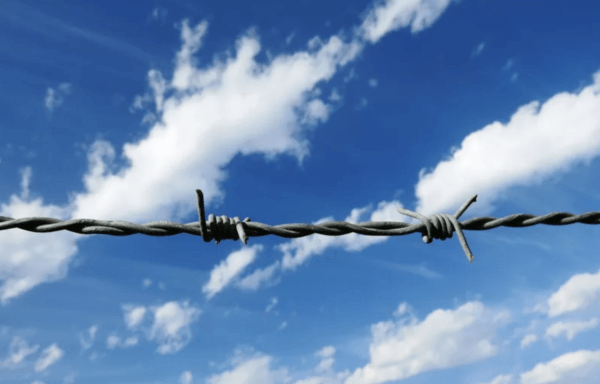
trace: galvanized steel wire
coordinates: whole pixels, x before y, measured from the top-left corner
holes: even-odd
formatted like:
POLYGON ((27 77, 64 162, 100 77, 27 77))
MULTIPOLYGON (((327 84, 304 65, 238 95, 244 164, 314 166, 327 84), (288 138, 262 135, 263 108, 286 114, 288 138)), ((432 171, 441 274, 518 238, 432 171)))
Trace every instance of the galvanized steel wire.
POLYGON ((435 214, 428 217, 400 208, 396 208, 400 213, 418 219, 423 223, 411 225, 407 223, 390 221, 380 222, 364 222, 356 224, 336 221, 317 224, 287 224, 272 226, 261 223, 254 222, 248 217, 240 222, 239 217, 230 218, 224 215, 216 216, 210 213, 208 223, 205 219, 204 201, 202 191, 197 188, 196 193, 197 197, 199 221, 183 224, 166 221, 151 222, 142 225, 118 220, 75 219, 66 221, 44 217, 35 217, 16 219, 0 216, 0 231, 15 228, 38 233, 46 233, 64 230, 80 234, 103 234, 115 236, 127 236, 140 233, 151 236, 169 236, 185 233, 202 237, 205 242, 215 240, 216 244, 225 239, 236 240, 241 239, 246 244, 249 237, 259 237, 273 234, 284 238, 300 238, 317 233, 322 235, 337 236, 353 233, 371 236, 397 236, 421 232, 424 243, 431 243, 433 238, 443 240, 452 237, 453 231, 457 232, 462 247, 469 261, 475 259, 461 230, 488 230, 499 226, 512 227, 526 227, 539 224, 554 225, 566 225, 575 223, 592 224, 600 224, 600 212, 590 212, 579 215, 563 212, 556 212, 541 216, 526 214, 516 214, 502 218, 486 217, 473 218, 462 223, 457 220, 471 204, 476 201, 477 194, 471 198, 452 216, 448 214, 435 214))

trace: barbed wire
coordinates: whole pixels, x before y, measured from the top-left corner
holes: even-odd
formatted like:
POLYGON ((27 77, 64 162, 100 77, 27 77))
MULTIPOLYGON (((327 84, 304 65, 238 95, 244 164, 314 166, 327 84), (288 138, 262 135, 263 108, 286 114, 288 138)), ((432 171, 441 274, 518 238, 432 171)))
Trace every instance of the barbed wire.
POLYGON ((115 236, 127 236, 140 233, 151 236, 169 236, 185 233, 202 237, 205 242, 215 240, 217 245, 223 240, 230 239, 236 241, 240 239, 246 244, 249 237, 259 237, 273 234, 284 238, 296 238, 308 236, 316 233, 329 236, 339 236, 351 233, 373 236, 397 236, 421 232, 424 243, 431 243, 434 238, 442 240, 452 238, 453 232, 457 232, 462 247, 470 263, 475 259, 461 230, 487 230, 501 226, 510 227, 526 227, 539 224, 554 225, 566 225, 575 223, 590 224, 600 224, 600 212, 590 212, 579 215, 563 212, 556 212, 541 216, 526 214, 516 214, 502 218, 486 217, 473 218, 463 222, 457 220, 471 204, 476 201, 477 195, 472 196, 453 216, 446 214, 435 214, 427 217, 405 209, 397 208, 400 213, 420 220, 419 225, 393 221, 352 223, 335 221, 318 224, 285 224, 273 226, 251 221, 249 217, 240 222, 239 217, 230 218, 224 215, 216 216, 210 213, 208 223, 205 219, 204 200, 202 190, 196 189, 199 221, 183 224, 166 221, 149 222, 143 225, 117 220, 74 219, 65 221, 46 217, 35 217, 16 219, 0 216, 0 231, 16 228, 37 233, 46 233, 64 230, 80 234, 103 234, 115 236))

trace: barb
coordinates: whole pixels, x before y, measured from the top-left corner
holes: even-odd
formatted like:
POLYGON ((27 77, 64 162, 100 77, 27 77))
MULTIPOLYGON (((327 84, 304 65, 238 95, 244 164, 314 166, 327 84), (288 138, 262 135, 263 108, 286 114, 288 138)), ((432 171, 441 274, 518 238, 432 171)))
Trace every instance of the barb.
POLYGON ((420 232, 424 242, 431 243, 433 238, 443 240, 452 237, 452 232, 456 231, 465 254, 471 263, 474 257, 461 230, 487 230, 501 226, 512 227, 526 227, 539 224, 554 225, 567 225, 575 223, 590 224, 600 224, 600 212, 590 212, 579 215, 563 212, 556 212, 541 216, 526 214, 516 214, 502 218, 486 217, 473 218, 464 222, 458 222, 458 219, 471 204, 476 201, 477 195, 468 200, 453 217, 447 214, 435 214, 427 217, 411 211, 397 208, 400 213, 419 219, 423 223, 411 225, 403 222, 388 221, 384 222, 364 222, 356 224, 334 221, 316 225, 306 224, 286 224, 274 226, 254 222, 248 217, 241 222, 238 217, 230 218, 224 215, 215 217, 212 213, 206 223, 202 190, 196 190, 198 207, 199 221, 183 224, 166 221, 151 222, 142 225, 118 220, 75 219, 66 221, 44 217, 35 217, 16 219, 0 216, 0 231, 15 228, 38 233, 46 233, 64 230, 80 234, 105 234, 115 236, 127 236, 140 233, 151 236, 169 236, 185 233, 202 237, 206 243, 214 239, 218 245, 221 240, 231 239, 236 241, 241 238, 245 245, 249 237, 259 237, 273 234, 284 238, 296 238, 308 236, 316 233, 329 236, 339 236, 351 233, 373 236, 397 236, 420 232))

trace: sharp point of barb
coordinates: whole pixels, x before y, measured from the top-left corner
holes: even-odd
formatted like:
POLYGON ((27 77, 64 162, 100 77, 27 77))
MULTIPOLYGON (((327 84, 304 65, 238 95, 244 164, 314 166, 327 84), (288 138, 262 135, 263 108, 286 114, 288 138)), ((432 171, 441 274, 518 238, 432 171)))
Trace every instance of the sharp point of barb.
POLYGON ((472 196, 453 216, 446 214, 436 214, 428 217, 398 207, 398 212, 420 220, 421 224, 410 225, 403 222, 370 222, 366 223, 326 222, 318 224, 286 224, 271 226, 266 224, 251 222, 249 217, 240 222, 238 216, 232 219, 224 215, 216 217, 212 213, 206 221, 203 193, 200 189, 196 189, 199 221, 185 224, 166 221, 148 223, 143 225, 122 221, 111 220, 79 219, 63 220, 45 217, 15 218, 0 216, 0 231, 16 228, 37 233, 47 233, 65 230, 79 234, 105 234, 113 236, 129 236, 135 234, 142 234, 150 236, 169 236, 185 233, 202 237, 206 243, 214 239, 217 244, 226 239, 241 240, 246 245, 249 237, 272 235, 288 238, 302 238, 316 233, 328 236, 339 236, 351 233, 356 233, 369 236, 399 236, 421 231, 424 241, 429 244, 434 238, 443 240, 452 237, 452 233, 456 231, 462 247, 469 261, 473 263, 474 257, 461 230, 487 230, 502 226, 516 228, 542 224, 556 226, 568 225, 576 223, 593 224, 600 224, 600 212, 593 211, 577 215, 566 212, 556 212, 541 216, 526 214, 515 214, 501 218, 487 217, 473 218, 462 223, 458 222, 459 218, 472 203, 476 201, 477 195, 472 196))
POLYGON ((421 231, 423 240, 426 243, 431 243, 434 238, 444 240, 447 238, 451 238, 454 231, 456 232, 464 252, 468 260, 472 263, 474 258, 462 231, 461 223, 457 220, 477 198, 476 194, 462 205, 460 209, 452 216, 448 214, 434 214, 427 217, 416 212, 414 212, 398 207, 397 208, 398 212, 400 213, 420 220, 425 227, 425 231, 421 231))

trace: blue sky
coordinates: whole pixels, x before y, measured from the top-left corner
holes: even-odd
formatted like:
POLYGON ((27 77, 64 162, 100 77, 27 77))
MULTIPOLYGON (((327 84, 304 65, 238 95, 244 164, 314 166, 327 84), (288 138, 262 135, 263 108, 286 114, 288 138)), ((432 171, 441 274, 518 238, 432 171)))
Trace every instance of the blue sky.
MULTIPOLYGON (((0 216, 13 217, 89 218, 144 223, 163 220, 185 223, 197 221, 195 188, 204 191, 207 214, 247 217, 265 224, 384 221, 419 222, 396 211, 399 206, 425 215, 454 212, 474 193, 479 197, 460 218, 558 212, 582 213, 600 210, 600 51, 599 4, 589 1, 535 3, 512 0, 432 0, 257 2, 210 1, 99 2, 6 0, 0 18, 0 216)), ((469 264, 456 237, 424 244, 419 234, 394 237, 313 235, 293 240, 272 236, 250 238, 247 245, 230 239, 215 245, 187 233, 168 237, 81 235, 65 231, 41 234, 18 229, 0 231, 0 382, 8 384, 100 383, 315 384, 437 383, 484 384, 592 383, 600 372, 600 278, 598 229, 592 224, 464 231, 476 260, 469 264)))

